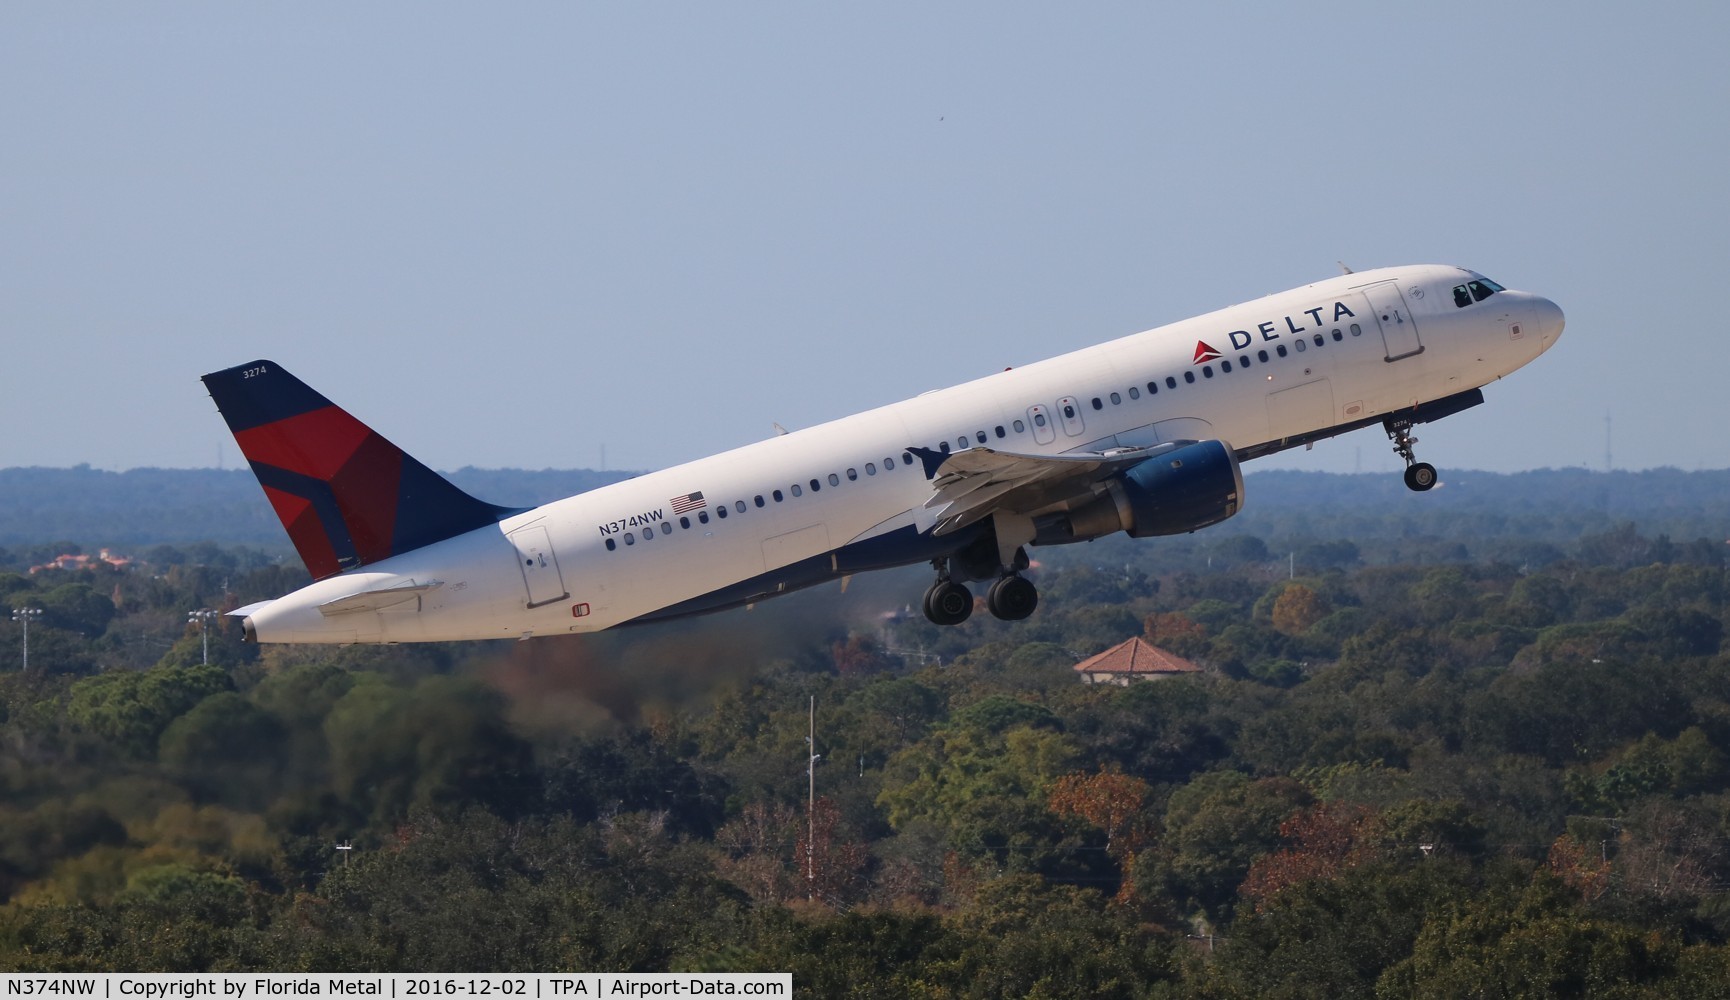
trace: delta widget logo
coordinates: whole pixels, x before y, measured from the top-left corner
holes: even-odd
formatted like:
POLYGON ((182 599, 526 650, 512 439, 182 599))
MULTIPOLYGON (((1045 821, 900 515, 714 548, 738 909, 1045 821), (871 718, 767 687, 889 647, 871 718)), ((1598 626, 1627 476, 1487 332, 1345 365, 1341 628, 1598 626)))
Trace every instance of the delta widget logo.
POLYGON ((1222 354, 1203 341, 1198 341, 1195 350, 1193 364, 1199 364, 1220 358, 1222 354))

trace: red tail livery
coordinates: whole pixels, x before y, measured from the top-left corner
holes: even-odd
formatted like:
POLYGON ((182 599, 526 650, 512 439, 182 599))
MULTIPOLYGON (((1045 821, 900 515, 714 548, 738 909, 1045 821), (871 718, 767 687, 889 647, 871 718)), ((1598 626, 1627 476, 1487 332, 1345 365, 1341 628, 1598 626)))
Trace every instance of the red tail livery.
POLYGON ((313 579, 321 579, 490 524, 514 511, 471 497, 270 360, 261 360, 207 375, 202 378, 313 579))

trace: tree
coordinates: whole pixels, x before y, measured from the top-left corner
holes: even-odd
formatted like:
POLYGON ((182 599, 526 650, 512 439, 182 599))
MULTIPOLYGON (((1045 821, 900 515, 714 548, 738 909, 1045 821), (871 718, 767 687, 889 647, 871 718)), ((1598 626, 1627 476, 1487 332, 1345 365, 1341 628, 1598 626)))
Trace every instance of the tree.
POLYGON ((1071 769, 1077 752, 1071 740, 1049 730, 1018 726, 1000 734, 970 727, 956 726, 935 732, 891 758, 885 769, 883 789, 876 800, 897 831, 923 821, 944 831, 952 848, 970 855, 994 854, 1012 866, 1042 866, 1064 862, 1062 853, 1052 853, 1063 836, 1045 805, 1046 792, 1053 781, 1071 769))
POLYGON ((1276 630, 1288 636, 1300 635, 1332 611, 1325 599, 1313 589, 1302 584, 1293 583, 1284 588, 1274 603, 1271 614, 1271 621, 1276 630))
MULTIPOLYGON (((1063 776, 1054 783, 1048 793, 1048 806, 1056 815, 1082 818, 1106 835, 1105 849, 1125 873, 1133 868, 1136 855, 1147 847, 1152 840, 1151 819, 1147 810, 1152 791, 1148 783, 1138 778, 1102 770, 1094 774, 1078 773, 1063 776)), ((1133 896, 1133 881, 1126 879, 1120 883, 1119 900, 1126 902, 1133 896)))
POLYGON ((259 809, 268 803, 275 788, 285 730, 277 720, 236 692, 226 691, 209 696, 168 725, 160 738, 158 758, 165 770, 201 800, 217 800, 259 809))
POLYGON ((1277 847, 1280 826, 1288 815, 1308 802, 1308 793, 1291 779, 1252 779, 1237 771, 1213 771, 1201 775, 1170 795, 1158 848, 1142 855, 1135 869, 1138 890, 1144 898, 1168 897, 1185 908, 1201 911, 1216 923, 1225 920, 1240 886, 1257 857, 1277 847))
POLYGON ((75 724, 105 740, 123 752, 138 757, 153 756, 162 733, 173 720, 209 696, 232 688, 228 674, 216 666, 162 666, 143 672, 113 671, 75 682, 68 695, 67 715, 75 724))

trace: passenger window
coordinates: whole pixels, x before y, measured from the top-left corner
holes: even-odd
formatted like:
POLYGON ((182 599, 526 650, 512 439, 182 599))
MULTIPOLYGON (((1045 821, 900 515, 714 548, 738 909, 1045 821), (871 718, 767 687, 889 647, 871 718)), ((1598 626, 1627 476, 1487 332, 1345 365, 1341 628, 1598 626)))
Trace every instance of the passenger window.
POLYGON ((1232 369, 1231 361, 1221 361, 1221 369, 1222 373, 1229 373, 1232 369))
POLYGON ((1183 373, 1185 382, 1192 384, 1196 381, 1194 371, 1187 371, 1183 373))
POLYGON ((1269 356, 1267 350, 1259 350, 1257 353, 1257 357, 1261 362, 1265 363, 1269 361, 1269 356))
POLYGON ((708 524, 710 521, 707 511, 699 512, 698 519, 700 524, 708 524))
POLYGON ((1091 401, 1092 406, 1096 411, 1103 410, 1103 401, 1098 397, 1093 397, 1091 401))
POLYGON ((624 536, 626 546, 631 546, 635 544, 635 539, 633 533, 627 532, 624 536))
POLYGON ((716 507, 717 516, 721 519, 726 519, 728 516, 728 510, 724 503, 716 507))
POLYGON ((1466 285, 1458 285, 1453 288, 1453 296, 1456 307, 1464 307, 1472 304, 1472 299, 1470 294, 1466 285))
POLYGON ((979 444, 986 444, 988 440, 986 432, 982 430, 976 432, 976 439, 979 444))
POLYGON ((839 476, 834 473, 830 473, 827 477, 828 483, 832 486, 839 486, 839 476))
POLYGON ((1122 401, 1120 394, 1114 391, 1109 394, 1109 398, 1113 405, 1120 405, 1122 401))
POLYGON ((1301 337, 1296 340, 1294 345, 1296 350, 1301 353, 1305 351, 1307 346, 1305 340, 1301 337))
MULTIPOLYGON (((912 466, 914 460, 910 452, 904 452, 901 460, 904 465, 912 466)), ((894 468, 893 462, 886 460, 886 467, 894 468)))
POLYGON ((1012 427, 1016 433, 1025 433, 1025 424, 1018 418, 1012 421, 1012 427))
POLYGON ((811 479, 809 483, 810 488, 813 493, 820 491, 821 487, 820 481, 816 479, 811 479))
POLYGON ((1063 417, 1070 419, 1074 419, 1077 414, 1072 404, 1065 404, 1063 408, 1063 417))
POLYGON ((858 478, 858 471, 854 468, 848 468, 846 471, 847 478, 851 481, 856 481, 858 478))
POLYGON ((1350 331, 1353 337, 1361 336, 1361 326, 1355 323, 1350 325, 1350 331))
POLYGON ((875 463, 867 463, 866 468, 865 466, 867 476, 875 476, 877 471, 875 463))
POLYGON ((644 527, 644 537, 645 541, 652 539, 655 535, 655 529, 653 525, 644 527))
POLYGON ((994 429, 995 436, 999 439, 1002 439, 1006 437, 1006 429, 1001 425, 997 425, 994 429))
POLYGON ((1202 369, 1204 377, 1210 379, 1215 376, 1211 365, 1204 365, 1202 369))
POLYGON ((682 529, 688 530, 691 526, 689 518, 685 516, 680 516, 680 524, 682 529))
POLYGON ((735 510, 740 513, 746 512, 746 504, 744 500, 740 500, 735 503, 735 510))
POLYGON ((1247 369, 1251 363, 1248 355, 1242 355, 1239 359, 1239 366, 1247 369))
POLYGON ((965 450, 968 446, 968 441, 965 435, 957 438, 957 444, 959 448, 965 450))
POLYGON ((772 492, 772 497, 775 502, 779 503, 784 501, 784 496, 783 491, 777 489, 772 492))
POLYGON ((1138 388, 1134 387, 1130 387, 1128 390, 1129 397, 1133 400, 1140 399, 1140 392, 1138 388))
POLYGON ((1047 421, 1042 413, 1034 414, 1034 422, 1036 426, 1041 427, 1046 426, 1047 421))
POLYGON ((1339 329, 1334 329, 1332 332, 1332 338, 1335 342, 1339 342, 1343 340, 1343 335, 1339 329))
POLYGON ((1284 357, 1288 356, 1288 352, 1286 346, 1282 344, 1283 345, 1276 345, 1276 352, 1280 357, 1284 357))
POLYGON ((756 507, 760 508, 764 507, 766 502, 764 496, 760 495, 756 495, 754 498, 754 503, 756 507))
POLYGON ((951 449, 947 441, 945 441, 940 443, 939 448, 940 452, 944 454, 949 454, 951 449))
POLYGON ((793 484, 790 488, 793 497, 800 497, 803 493, 801 486, 797 484, 793 484))
POLYGON ((1157 381, 1150 381, 1147 385, 1147 390, 1150 395, 1158 393, 1158 385, 1157 381))
POLYGON ((609 537, 605 541, 605 547, 610 551, 615 551, 617 546, 614 539, 609 537))
POLYGON ((1317 347, 1325 346, 1325 341, 1324 336, 1318 333, 1313 336, 1313 342, 1317 347))
MULTIPOLYGON (((1168 388, 1173 390, 1177 384, 1175 377, 1168 376, 1165 380, 1168 388)), ((1187 381, 1194 382, 1193 376, 1191 376, 1187 381)))

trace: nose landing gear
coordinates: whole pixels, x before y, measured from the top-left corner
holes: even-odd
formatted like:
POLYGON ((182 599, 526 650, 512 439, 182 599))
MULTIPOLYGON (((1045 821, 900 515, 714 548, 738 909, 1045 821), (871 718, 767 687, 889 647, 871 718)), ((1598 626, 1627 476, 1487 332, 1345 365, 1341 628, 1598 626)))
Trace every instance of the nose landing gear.
POLYGON ((1407 467, 1404 473, 1404 482, 1409 489, 1419 492, 1429 491, 1437 484, 1437 470, 1430 464, 1416 461, 1413 448, 1418 440, 1411 436, 1412 422, 1407 420, 1385 422, 1384 427, 1389 437, 1394 443, 1394 450, 1404 461, 1407 467))

